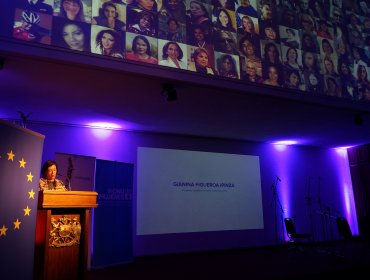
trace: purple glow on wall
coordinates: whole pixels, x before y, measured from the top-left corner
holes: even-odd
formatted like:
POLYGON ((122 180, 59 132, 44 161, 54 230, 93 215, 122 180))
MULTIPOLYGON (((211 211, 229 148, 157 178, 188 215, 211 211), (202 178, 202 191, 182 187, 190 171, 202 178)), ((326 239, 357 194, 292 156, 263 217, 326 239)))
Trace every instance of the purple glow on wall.
POLYGON ((87 124, 87 126, 91 128, 91 131, 94 136, 99 139, 106 139, 112 135, 112 130, 115 130, 122 129, 122 126, 115 123, 107 122, 92 122, 87 124))
MULTIPOLYGON (((277 144, 273 144, 271 151, 272 158, 275 160, 274 165, 276 168, 276 175, 274 179, 274 184, 276 184, 276 189, 277 195, 281 205, 282 209, 281 210, 278 202, 277 206, 278 216, 283 215, 283 218, 287 217, 291 217, 292 213, 291 212, 291 190, 289 174, 289 163, 291 155, 289 145, 277 144), (280 213, 283 211, 285 213, 280 213)), ((286 240, 289 238, 286 235, 282 237, 286 240)), ((282 234, 286 231, 282 230, 282 234)))
POLYGON ((334 156, 336 157, 336 161, 335 161, 337 165, 338 175, 342 197, 343 208, 345 212, 344 216, 347 220, 354 235, 358 235, 359 233, 357 220, 357 216, 355 206, 351 176, 350 171, 348 158, 347 149, 343 148, 335 148, 334 151, 334 156))

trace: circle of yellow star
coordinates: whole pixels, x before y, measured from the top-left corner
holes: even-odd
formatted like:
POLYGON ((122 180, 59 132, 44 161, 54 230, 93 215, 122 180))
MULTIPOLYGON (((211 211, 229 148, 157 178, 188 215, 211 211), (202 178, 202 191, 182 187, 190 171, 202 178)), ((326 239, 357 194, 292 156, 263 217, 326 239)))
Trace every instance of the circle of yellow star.
POLYGON ((20 225, 21 223, 18 219, 17 217, 17 219, 14 223, 13 221, 14 227, 14 231, 16 229, 20 229, 20 225))
POLYGON ((27 182, 32 182, 33 177, 34 177, 31 172, 25 176, 27 176, 27 182))
POLYGON ((8 158, 8 160, 14 161, 14 157, 15 155, 12 150, 8 153, 7 152, 8 158))
POLYGON ((28 206, 24 209, 23 209, 25 213, 24 212, 24 216, 30 216, 30 212, 31 210, 28 206))
POLYGON ((19 161, 20 165, 20 168, 25 168, 26 161, 24 161, 23 157, 21 161, 19 161))
POLYGON ((6 225, 3 225, 1 229, 0 227, 0 236, 4 235, 5 237, 6 235, 6 231, 9 229, 4 226, 6 225))

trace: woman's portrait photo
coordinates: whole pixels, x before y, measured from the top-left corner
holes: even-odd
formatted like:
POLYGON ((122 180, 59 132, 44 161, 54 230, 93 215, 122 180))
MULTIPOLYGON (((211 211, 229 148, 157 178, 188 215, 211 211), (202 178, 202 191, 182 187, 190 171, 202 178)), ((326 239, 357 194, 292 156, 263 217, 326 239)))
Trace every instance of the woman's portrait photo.
POLYGON ((169 18, 166 25, 159 30, 158 34, 158 38, 167 40, 172 41, 174 41, 182 43, 186 43, 186 33, 184 29, 185 26, 180 24, 175 18, 169 18))
POLYGON ((157 33, 157 19, 156 14, 146 11, 144 11, 136 9, 129 9, 131 8, 127 9, 127 31, 133 33, 154 37, 156 37, 157 33))
POLYGON ((281 44, 286 46, 289 47, 300 49, 301 45, 300 43, 299 30, 288 27, 282 26, 280 24, 279 29, 279 31, 281 44))
POLYGON ((103 26, 118 31, 126 31, 126 5, 114 3, 112 1, 102 0, 97 1, 95 0, 92 7, 92 18, 91 23, 95 25, 103 26))
POLYGON ((229 31, 232 32, 236 32, 235 19, 235 13, 225 9, 219 8, 221 9, 215 9, 213 17, 212 15, 214 29, 215 28, 221 30, 229 31))
POLYGON ((187 69, 187 48, 185 44, 181 44, 174 41, 158 40, 158 49, 162 51, 159 52, 159 60, 158 65, 159 65, 176 68, 181 69, 187 69))
POLYGON ((239 57, 236 55, 224 54, 216 52, 215 54, 216 62, 216 71, 219 76, 230 78, 239 79, 240 75, 239 62, 239 57))
POLYGON ((241 19, 241 25, 239 26, 238 27, 237 31, 238 35, 245 36, 250 36, 248 37, 254 40, 259 38, 259 31, 258 18, 255 18, 250 16, 244 15, 240 15, 241 19))
POLYGON ((91 21, 91 16, 92 0, 55 0, 54 3, 54 16, 56 16, 75 21, 80 21, 90 23, 91 21))
POLYGON ((193 0, 189 1, 187 1, 186 4, 187 31, 191 31, 193 26, 200 26, 203 30, 206 36, 211 36, 212 29, 211 10, 211 5, 202 3, 201 1, 193 0))
POLYGON ((223 30, 217 30, 214 34, 214 45, 215 51, 217 51, 230 54, 238 54, 237 48, 236 45, 236 33, 231 32, 223 30))
POLYGON ((147 63, 152 64, 158 64, 158 58, 157 39, 150 37, 127 32, 126 35, 126 58, 130 60, 147 63))
POLYGON ((83 51, 90 52, 90 41, 91 25, 86 23, 76 21, 72 21, 62 18, 55 17, 53 21, 52 38, 52 43, 53 45, 77 51, 83 51))
POLYGON ((105 56, 109 56, 117 58, 124 58, 124 32, 118 32, 112 29, 108 29, 108 28, 95 25, 92 25, 91 36, 91 48, 93 53, 100 54, 105 56))
POLYGON ((207 50, 203 48, 199 48, 189 47, 188 52, 189 57, 188 58, 188 70, 199 73, 213 75, 215 74, 215 70, 211 67, 210 66, 209 56, 207 50))

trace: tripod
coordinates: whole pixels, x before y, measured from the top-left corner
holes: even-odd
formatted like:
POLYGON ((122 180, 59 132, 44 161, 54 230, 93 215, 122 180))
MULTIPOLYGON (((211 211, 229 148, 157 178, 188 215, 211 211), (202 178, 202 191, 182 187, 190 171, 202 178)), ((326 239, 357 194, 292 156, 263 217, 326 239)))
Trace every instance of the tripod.
POLYGON ((282 222, 282 227, 284 230, 283 223, 283 215, 284 211, 279 198, 277 191, 277 186, 278 182, 281 182, 280 178, 277 175, 276 178, 274 182, 271 187, 273 194, 271 204, 273 204, 274 208, 274 218, 275 236, 275 241, 277 245, 279 243, 278 232, 278 214, 277 207, 279 206, 281 212, 282 222))

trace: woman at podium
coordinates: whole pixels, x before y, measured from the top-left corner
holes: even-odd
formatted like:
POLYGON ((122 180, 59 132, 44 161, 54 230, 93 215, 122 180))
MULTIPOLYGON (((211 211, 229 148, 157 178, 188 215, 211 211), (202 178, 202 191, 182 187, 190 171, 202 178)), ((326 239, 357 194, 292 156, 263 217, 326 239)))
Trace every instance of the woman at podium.
POLYGON ((43 165, 41 170, 42 178, 40 178, 39 183, 39 190, 50 190, 63 191, 67 191, 66 187, 62 181, 56 178, 57 172, 58 172, 57 163, 51 160, 47 160, 43 165))

